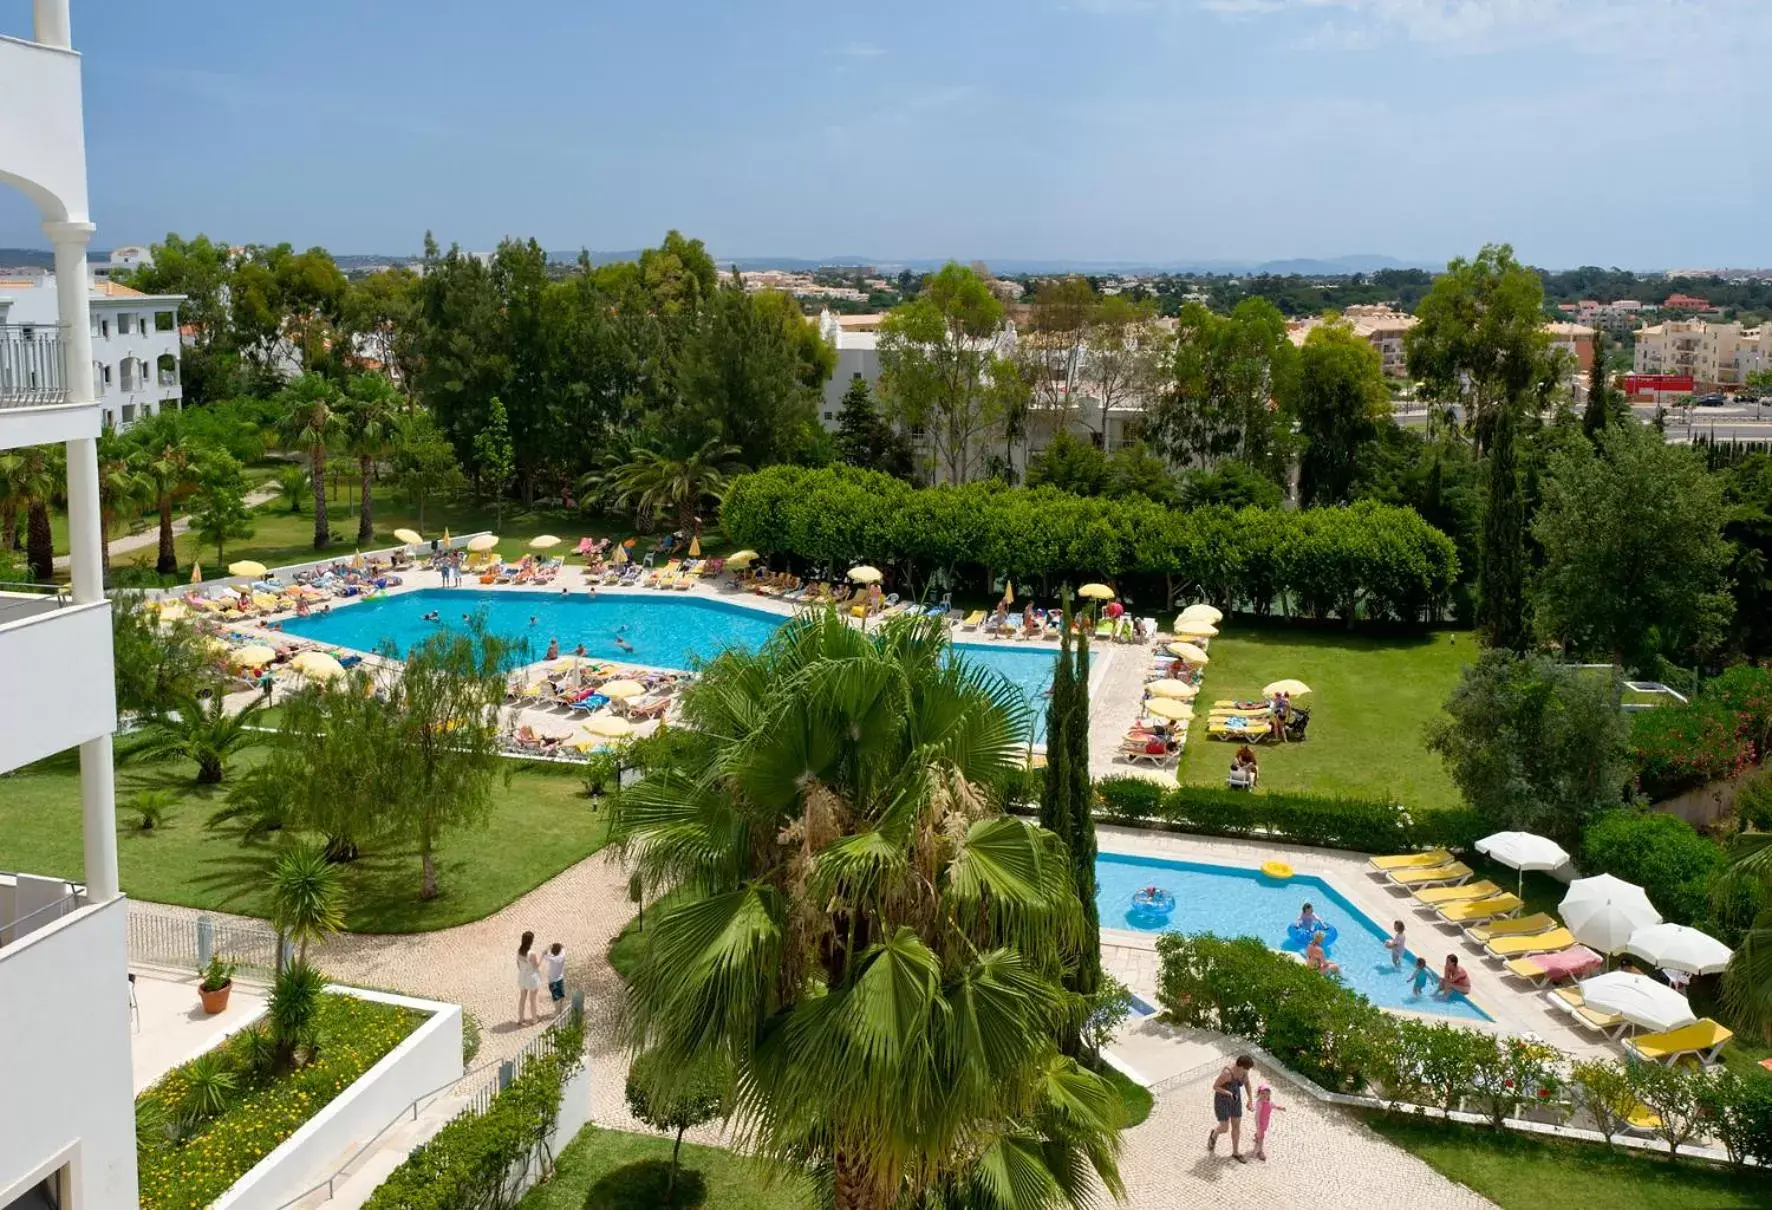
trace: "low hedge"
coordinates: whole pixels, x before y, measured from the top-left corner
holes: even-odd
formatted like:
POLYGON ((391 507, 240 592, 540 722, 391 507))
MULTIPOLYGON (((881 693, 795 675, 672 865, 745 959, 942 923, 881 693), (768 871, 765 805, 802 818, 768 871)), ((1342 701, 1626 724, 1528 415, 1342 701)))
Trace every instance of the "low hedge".
POLYGON ((582 1018, 575 1013, 553 1028, 553 1048, 530 1058, 516 1078, 493 1098, 486 1111, 460 1115, 409 1156, 365 1202, 366 1210, 444 1210, 511 1205, 512 1170, 539 1154, 559 1115, 565 1083, 582 1062, 584 1036, 582 1018))
POLYGON ((1728 859, 1721 847, 1675 816, 1622 809, 1604 813, 1586 828, 1583 844, 1587 866, 1640 885, 1666 920, 1692 926, 1707 921, 1711 913, 1711 886, 1728 859))
POLYGON ((317 1039, 311 1063, 292 1071, 277 1073, 257 1065, 252 1047, 258 1030, 242 1031, 199 1059, 172 1070, 136 1099, 139 1203, 143 1210, 197 1210, 215 1201, 266 1156, 405 1039, 424 1020, 422 1013, 342 994, 322 995, 316 1021, 317 1039), (194 1067, 215 1055, 227 1076, 228 1105, 200 1124, 191 1125, 186 1117, 194 1067), (188 1128, 180 1132, 169 1129, 183 1118, 188 1128))

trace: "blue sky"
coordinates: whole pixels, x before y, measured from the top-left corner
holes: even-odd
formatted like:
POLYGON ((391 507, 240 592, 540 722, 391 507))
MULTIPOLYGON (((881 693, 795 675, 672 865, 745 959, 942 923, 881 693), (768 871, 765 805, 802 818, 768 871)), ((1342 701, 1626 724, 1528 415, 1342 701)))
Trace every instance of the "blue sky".
MULTIPOLYGON (((289 240, 345 252, 416 252, 424 231, 479 249, 507 234, 534 235, 551 249, 639 247, 674 225, 726 255, 1115 259, 1260 258, 1371 252, 1432 261, 1504 239, 1537 264, 1770 265, 1772 0, 915 0, 869 5, 791 0, 506 0, 501 4, 427 0, 132 3, 74 0, 75 45, 85 53, 89 166, 99 247, 201 230, 233 242, 289 240)), ((0 244, 43 244, 29 206, 0 195, 0 244)))

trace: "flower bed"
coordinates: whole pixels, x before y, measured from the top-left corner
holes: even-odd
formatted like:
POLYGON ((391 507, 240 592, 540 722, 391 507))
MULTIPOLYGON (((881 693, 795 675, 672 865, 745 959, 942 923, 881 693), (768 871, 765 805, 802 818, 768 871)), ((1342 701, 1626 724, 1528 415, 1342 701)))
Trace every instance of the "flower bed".
POLYGON ((145 1210, 194 1210, 209 1205, 406 1038, 425 1018, 420 1012, 343 994, 322 996, 317 1018, 318 1043, 311 1063, 292 1071, 273 1073, 265 1068, 254 1051, 260 1031, 246 1030, 168 1074, 136 1099, 140 1206, 145 1210), (193 1104, 208 1088, 217 1092, 212 1114, 193 1114, 193 1104))

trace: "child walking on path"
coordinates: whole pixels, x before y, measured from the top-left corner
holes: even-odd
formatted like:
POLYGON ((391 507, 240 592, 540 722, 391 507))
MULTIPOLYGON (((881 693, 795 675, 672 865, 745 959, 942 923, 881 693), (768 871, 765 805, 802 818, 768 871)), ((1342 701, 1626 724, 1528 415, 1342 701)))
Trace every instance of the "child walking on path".
POLYGON ((1254 1110, 1255 1137, 1254 1142, 1254 1153, 1257 1159, 1265 1162, 1265 1138, 1268 1131, 1272 1113, 1276 1110, 1284 1111, 1284 1107, 1273 1103, 1270 1086, 1263 1084, 1257 1088, 1254 1110))
POLYGON ((566 998, 564 977, 566 960, 561 941, 552 943, 544 959, 545 975, 555 1017, 559 1016, 566 998))

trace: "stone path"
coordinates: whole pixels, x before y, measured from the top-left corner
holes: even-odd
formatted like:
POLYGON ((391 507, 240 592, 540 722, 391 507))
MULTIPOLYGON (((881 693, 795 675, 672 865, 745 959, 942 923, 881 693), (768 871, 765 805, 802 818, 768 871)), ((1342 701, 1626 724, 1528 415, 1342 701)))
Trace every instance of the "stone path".
MULTIPOLYGON (((159 536, 158 521, 153 521, 143 530, 112 539, 108 544, 110 558, 114 560, 120 556, 134 550, 150 547, 157 547, 159 536)), ((274 487, 260 487, 248 493, 244 498, 246 507, 254 508, 276 498, 280 492, 274 487)), ((175 538, 190 530, 190 521, 188 517, 181 517, 173 520, 172 531, 175 538)), ((69 555, 56 555, 53 564, 56 569, 66 569, 69 561, 69 555)))

